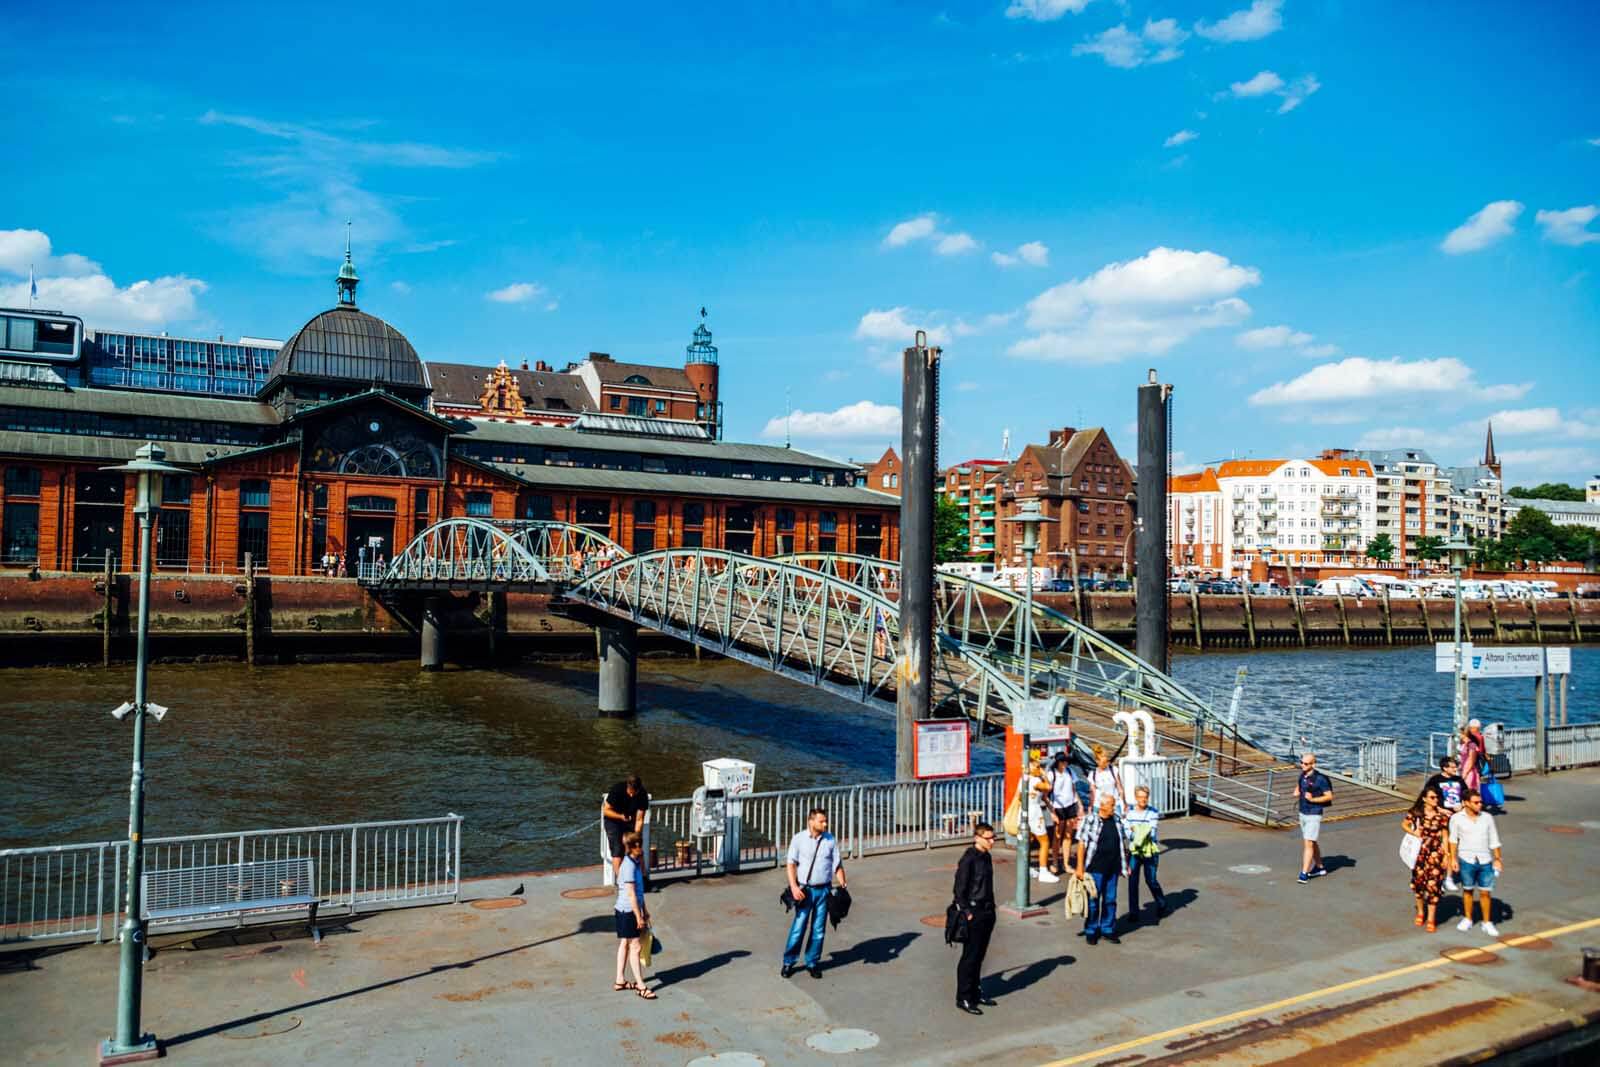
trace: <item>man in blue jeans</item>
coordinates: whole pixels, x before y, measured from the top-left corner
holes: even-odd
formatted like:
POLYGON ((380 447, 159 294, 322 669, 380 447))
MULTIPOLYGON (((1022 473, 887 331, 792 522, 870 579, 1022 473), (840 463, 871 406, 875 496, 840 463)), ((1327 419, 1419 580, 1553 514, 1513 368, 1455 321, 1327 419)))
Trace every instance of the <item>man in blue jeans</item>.
POLYGON ((830 892, 836 876, 840 887, 846 887, 846 879, 836 840, 828 831, 828 815, 819 807, 809 811, 806 829, 795 834, 789 845, 786 863, 789 891, 795 910, 782 959, 781 976, 788 979, 796 970, 802 945, 809 926, 810 936, 806 949, 805 967, 813 978, 821 979, 820 961, 824 942, 830 892))
POLYGON ((1122 819, 1116 813, 1116 797, 1108 794, 1102 796, 1098 810, 1090 813, 1079 826, 1076 873, 1079 878, 1087 876, 1092 879, 1093 893, 1088 903, 1085 925, 1086 942, 1095 945, 1102 936, 1111 944, 1121 944, 1116 929, 1118 879, 1129 872, 1127 831, 1122 819))

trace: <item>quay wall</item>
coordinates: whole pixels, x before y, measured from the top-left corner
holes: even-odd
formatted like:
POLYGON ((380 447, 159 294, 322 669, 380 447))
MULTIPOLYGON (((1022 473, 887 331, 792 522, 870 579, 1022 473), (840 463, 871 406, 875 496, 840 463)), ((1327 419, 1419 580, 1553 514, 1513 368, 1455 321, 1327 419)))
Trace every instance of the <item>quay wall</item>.
MULTIPOLYGON (((163 574, 151 583, 152 630, 156 655, 287 659, 357 653, 403 656, 415 654, 421 597, 381 597, 348 580, 314 577, 195 575, 163 574)), ((1263 597, 1175 594, 1170 597, 1171 642, 1198 649, 1406 645, 1451 639, 1452 601, 1322 597, 1263 597)), ((0 664, 123 659, 131 654, 138 588, 130 575, 89 573, 13 573, 0 574, 0 664)), ((480 648, 486 657, 507 653, 593 654, 592 630, 551 611, 549 594, 510 593, 501 608, 486 593, 449 596, 445 607, 454 656, 480 648)), ((1478 643, 1576 643, 1600 641, 1600 600, 1569 596, 1543 601, 1469 601, 1464 604, 1466 630, 1478 643)), ((1131 647, 1135 631, 1134 597, 1127 593, 1040 593, 1037 600, 1131 647)))

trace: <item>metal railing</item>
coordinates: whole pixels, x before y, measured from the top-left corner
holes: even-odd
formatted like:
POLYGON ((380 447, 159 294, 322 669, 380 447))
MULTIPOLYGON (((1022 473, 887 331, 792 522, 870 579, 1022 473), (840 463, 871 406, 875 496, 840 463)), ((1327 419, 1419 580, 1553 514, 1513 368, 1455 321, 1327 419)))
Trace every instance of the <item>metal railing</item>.
POLYGON ((1393 787, 1398 777, 1398 744, 1396 738, 1372 738, 1358 741, 1358 761, 1356 779, 1364 783, 1393 787))
POLYGON ((1121 764, 1125 787, 1130 790, 1142 785, 1150 790, 1150 805, 1164 817, 1187 815, 1190 811, 1190 759, 1186 756, 1176 756, 1147 761, 1128 761, 1121 764))
MULTIPOLYGON (((452 814, 439 818, 344 824, 146 839, 144 843, 144 872, 299 858, 314 859, 321 914, 356 913, 459 899, 462 816, 452 814)), ((0 942, 57 939, 91 939, 98 942, 118 933, 122 920, 126 840, 67 846, 0 850, 0 942)), ((150 922, 153 929, 197 929, 241 925, 244 917, 236 913, 193 919, 150 922)))

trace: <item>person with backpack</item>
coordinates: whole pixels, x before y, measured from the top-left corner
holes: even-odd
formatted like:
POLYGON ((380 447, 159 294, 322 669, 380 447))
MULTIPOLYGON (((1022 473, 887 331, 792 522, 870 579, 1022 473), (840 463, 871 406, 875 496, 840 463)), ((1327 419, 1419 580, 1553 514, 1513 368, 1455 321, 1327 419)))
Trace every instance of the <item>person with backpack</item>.
POLYGON ((1303 842, 1301 867, 1297 882, 1303 886, 1312 878, 1325 876, 1328 872, 1323 864, 1320 846, 1320 828, 1325 810, 1334 801, 1330 778, 1316 770, 1316 756, 1307 751, 1301 758, 1301 771, 1294 793, 1298 803, 1299 820, 1303 842))
POLYGON ((996 1003, 983 995, 981 988, 981 970, 996 922, 992 859, 990 855, 996 839, 995 829, 989 823, 978 823, 974 828, 974 840, 958 863, 954 881, 952 906, 955 910, 957 923, 963 934, 962 953, 957 966, 957 1007, 968 1014, 982 1015, 979 1005, 992 1006, 996 1003))
POLYGON ((1096 768, 1089 776, 1090 795, 1089 808, 1091 812, 1097 811, 1103 798, 1108 796, 1113 798, 1116 809, 1119 814, 1124 810, 1125 804, 1119 774, 1110 763, 1110 755, 1102 744, 1097 743, 1092 746, 1092 753, 1096 761, 1096 768))

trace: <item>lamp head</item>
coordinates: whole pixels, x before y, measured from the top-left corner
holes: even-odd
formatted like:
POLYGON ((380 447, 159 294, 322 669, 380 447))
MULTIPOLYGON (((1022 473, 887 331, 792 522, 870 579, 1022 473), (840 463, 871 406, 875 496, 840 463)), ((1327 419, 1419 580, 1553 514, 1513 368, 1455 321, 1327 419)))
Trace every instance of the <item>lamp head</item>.
POLYGON ((1447 553, 1451 569, 1456 572, 1465 571, 1471 550, 1470 544, 1458 533, 1451 538, 1443 547, 1447 553))
POLYGON ((1038 537, 1039 527, 1042 523, 1053 523, 1059 520, 1041 514, 1038 500, 1024 500, 1019 502, 1017 513, 1002 520, 1021 525, 1022 547, 1024 551, 1036 551, 1039 543, 1038 537))
POLYGON ((165 449, 151 441, 138 448, 133 460, 125 464, 102 468, 103 470, 130 473, 137 476, 137 493, 135 513, 148 513, 159 509, 162 501, 162 478, 167 475, 180 475, 189 473, 183 469, 164 463, 165 449))

